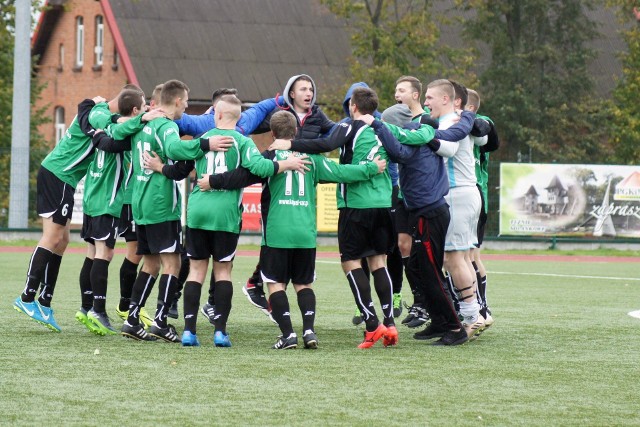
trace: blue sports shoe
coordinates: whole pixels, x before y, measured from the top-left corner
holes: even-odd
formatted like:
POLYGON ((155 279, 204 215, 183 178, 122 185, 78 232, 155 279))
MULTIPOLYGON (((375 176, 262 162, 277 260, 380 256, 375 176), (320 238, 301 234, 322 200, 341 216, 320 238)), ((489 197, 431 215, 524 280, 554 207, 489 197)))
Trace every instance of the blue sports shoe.
POLYGON ((195 347, 200 346, 200 343, 196 335, 197 334, 193 334, 189 331, 185 330, 183 333, 182 338, 182 346, 187 346, 191 347, 191 346, 195 347))
POLYGON ((41 323, 50 329, 55 332, 61 332, 61 329, 57 323, 54 317, 54 312, 52 308, 41 305, 38 301, 34 301, 40 313, 41 323))
POLYGON ((231 347, 231 343, 228 334, 225 334, 221 331, 216 331, 214 334, 214 339, 213 339, 215 347, 231 347))
POLYGON ((19 295, 14 301, 13 305, 14 309, 30 317, 34 320, 40 323, 43 323, 43 319, 40 316, 40 311, 36 305, 36 301, 30 302, 23 302, 19 295))

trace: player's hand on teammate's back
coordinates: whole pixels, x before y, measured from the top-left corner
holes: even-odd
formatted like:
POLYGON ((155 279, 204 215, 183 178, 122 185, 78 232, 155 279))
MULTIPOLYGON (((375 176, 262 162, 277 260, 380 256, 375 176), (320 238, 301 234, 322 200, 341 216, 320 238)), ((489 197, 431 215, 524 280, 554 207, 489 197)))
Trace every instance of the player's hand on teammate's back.
POLYGON ((209 178, 210 174, 203 174, 201 178, 197 180, 197 184, 201 191, 207 191, 213 189, 210 185, 209 178))
POLYGON ((208 138, 209 142, 209 146, 211 151, 221 151, 225 152, 231 147, 234 141, 233 137, 220 135, 216 135, 208 138))
POLYGON ((145 169, 149 169, 155 172, 162 173, 162 169, 164 164, 157 154, 153 151, 150 153, 145 151, 143 154, 143 163, 145 169))
POLYGON ((280 171, 288 171, 286 170, 296 171, 304 174, 306 172, 310 170, 306 165, 312 164, 310 160, 308 160, 308 155, 302 154, 304 155, 291 155, 285 160, 281 160, 277 162, 280 164, 280 171))
POLYGON ((142 115, 141 120, 143 122, 148 122, 159 118, 166 117, 164 111, 160 109, 154 109, 152 110, 147 112, 142 115))
POLYGON ((372 161, 378 165, 378 173, 380 173, 384 172, 387 166, 387 164, 386 160, 380 158, 380 156, 376 156, 372 161))
POLYGON ((101 102, 106 102, 106 99, 100 96, 95 96, 97 97, 92 98, 93 102, 96 104, 103 103, 101 102))
POLYGON ((289 150, 291 147, 291 140, 281 139, 275 139, 273 143, 270 145, 269 150, 289 150))
POLYGON ((367 114, 360 116, 361 117, 357 120, 360 120, 364 122, 368 125, 371 126, 375 119, 371 114, 367 114))

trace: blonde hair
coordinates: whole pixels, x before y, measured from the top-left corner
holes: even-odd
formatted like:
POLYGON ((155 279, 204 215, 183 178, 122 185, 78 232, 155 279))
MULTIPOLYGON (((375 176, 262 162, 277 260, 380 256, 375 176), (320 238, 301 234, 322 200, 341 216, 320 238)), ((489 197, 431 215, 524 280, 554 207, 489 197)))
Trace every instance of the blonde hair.
POLYGON ((445 79, 438 79, 433 81, 427 85, 427 89, 436 89, 440 91, 444 95, 448 96, 452 102, 455 98, 455 91, 454 87, 449 80, 445 79))
POLYGON ((481 101, 478 92, 472 89, 468 89, 468 105, 473 105, 475 106, 475 110, 477 111, 479 110, 481 101))

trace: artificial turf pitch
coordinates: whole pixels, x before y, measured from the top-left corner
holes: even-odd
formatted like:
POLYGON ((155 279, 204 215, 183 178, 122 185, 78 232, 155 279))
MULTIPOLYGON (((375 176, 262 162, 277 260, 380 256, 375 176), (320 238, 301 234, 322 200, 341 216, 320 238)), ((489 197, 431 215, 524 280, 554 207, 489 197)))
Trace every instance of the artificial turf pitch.
MULTIPOLYGON (((640 320, 626 314, 640 308, 640 263, 623 262, 572 262, 552 260, 521 261, 491 259, 485 262, 489 272, 488 296, 496 323, 475 341, 450 349, 411 339, 414 331, 399 325, 400 345, 385 349, 380 341, 370 350, 357 350, 364 329, 352 326, 353 300, 336 258, 318 258, 316 285, 318 350, 271 350, 279 329, 246 300, 240 289, 255 265, 256 257, 240 256, 235 261, 233 306, 228 327, 233 347, 216 349, 212 343, 213 329, 202 315, 198 320, 199 348, 184 348, 176 344, 135 342, 119 336, 97 337, 73 319, 80 302, 78 275, 84 255, 73 253, 65 254, 52 306, 63 333, 52 332, 12 309, 12 302, 22 289, 30 252, 0 253, 3 274, 0 289, 0 424, 23 425, 529 425, 640 425, 640 320)), ((107 306, 115 327, 122 325, 113 310, 119 295, 118 271, 123 255, 116 255, 111 266, 107 306)), ((300 336, 301 319, 292 288, 289 293, 293 324, 300 336)), ((405 281, 403 296, 410 303, 410 291, 405 281)), ((183 320, 173 321, 181 333, 183 320)))

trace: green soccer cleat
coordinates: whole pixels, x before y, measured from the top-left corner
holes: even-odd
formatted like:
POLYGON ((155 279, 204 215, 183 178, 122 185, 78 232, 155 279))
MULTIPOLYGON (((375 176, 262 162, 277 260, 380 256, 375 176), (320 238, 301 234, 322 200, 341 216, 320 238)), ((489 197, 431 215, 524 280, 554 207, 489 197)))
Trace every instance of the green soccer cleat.
POLYGON ((394 293, 393 296, 393 314, 394 318, 398 318, 402 313, 402 297, 401 293, 394 293))

